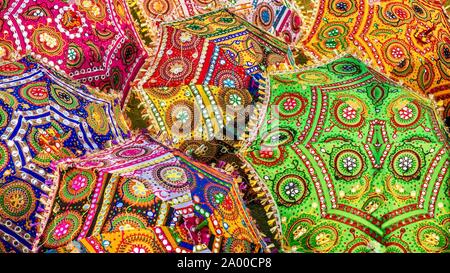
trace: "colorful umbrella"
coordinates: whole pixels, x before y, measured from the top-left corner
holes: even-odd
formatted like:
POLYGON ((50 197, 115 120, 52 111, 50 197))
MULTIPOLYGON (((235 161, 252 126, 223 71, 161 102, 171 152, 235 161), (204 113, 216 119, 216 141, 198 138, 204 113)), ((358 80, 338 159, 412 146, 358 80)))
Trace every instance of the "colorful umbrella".
POLYGON ((302 15, 299 9, 296 5, 295 1, 277 0, 258 0, 254 1, 246 0, 234 0, 230 1, 223 1, 229 3, 228 5, 224 4, 224 6, 228 6, 230 10, 253 24, 283 40, 287 44, 295 46, 301 37, 303 25, 302 15))
POLYGON ((270 77, 270 100, 266 114, 261 120, 258 134, 248 143, 245 155, 247 171, 251 173, 253 187, 264 196, 263 201, 275 233, 282 242, 284 251, 315 252, 364 252, 375 251, 398 252, 448 252, 449 242, 450 205, 448 182, 450 178, 450 151, 449 140, 435 111, 436 106, 428 99, 397 85, 352 56, 346 56, 321 66, 300 71, 275 74, 270 77))
POLYGON ((281 39, 287 43, 295 45, 300 37, 301 32, 301 28, 303 24, 300 13, 294 3, 282 0, 280 1, 262 0, 258 1, 242 0, 210 0, 202 1, 180 0, 146 0, 138 1, 128 0, 129 5, 133 15, 139 27, 138 32, 147 45, 151 47, 153 41, 157 36, 155 30, 159 27, 161 23, 174 21, 187 18, 198 15, 204 14, 218 9, 227 7, 235 13, 248 21, 281 39))
POLYGON ((105 147, 105 143, 110 140, 121 141, 128 130, 121 113, 118 101, 111 95, 102 94, 61 76, 37 63, 31 57, 26 57, 16 62, 0 62, 0 177, 0 231, 0 251, 8 251, 27 252, 31 250, 38 231, 36 224, 42 217, 42 203, 46 202, 47 194, 51 186, 47 182, 51 162, 64 158, 82 155, 86 152, 105 147))
POLYGON ((187 140, 203 141, 212 139, 229 140, 237 140, 245 135, 247 124, 252 122, 253 114, 258 111, 259 102, 265 98, 259 88, 264 88, 264 77, 262 73, 270 66, 277 66, 289 63, 289 51, 283 43, 273 38, 226 10, 218 11, 176 22, 164 24, 161 30, 161 39, 154 59, 143 66, 149 68, 136 86, 136 90, 155 131, 161 134, 158 139, 174 147, 179 147, 187 140), (235 124, 238 119, 236 132, 224 132, 225 128, 234 127, 226 125, 235 124), (188 126, 183 130, 174 131, 175 124, 188 126), (243 114, 235 115, 241 109, 243 114))
POLYGON ((193 84, 212 85, 224 87, 230 87, 243 89, 251 86, 253 82, 251 77, 247 75, 244 68, 232 62, 228 57, 225 51, 213 42, 206 39, 185 31, 176 29, 169 26, 164 26, 161 31, 161 40, 153 59, 151 58, 144 64, 143 69, 148 71, 139 79, 138 88, 161 87, 177 87, 181 85, 193 84))
POLYGON ((149 118, 151 124, 149 128, 151 134, 161 142, 177 148, 194 142, 203 143, 210 140, 231 140, 236 145, 241 141, 247 131, 248 120, 255 118, 258 110, 255 106, 261 106, 260 100, 253 97, 247 90, 232 88, 221 88, 216 86, 196 85, 184 85, 177 87, 143 88, 137 89, 144 109, 144 116, 149 118))
POLYGON ((264 71, 271 68, 276 68, 286 66, 293 64, 291 53, 286 44, 248 22, 226 9, 222 9, 213 12, 170 23, 164 24, 205 39, 219 46, 226 54, 229 60, 237 66, 245 67, 247 74, 264 71))
POLYGON ((141 0, 137 1, 133 0, 127 0, 130 9, 136 23, 138 32, 145 43, 151 47, 153 41, 157 39, 156 30, 161 23, 173 21, 209 12, 218 8, 222 5, 218 1, 214 0, 199 1, 183 0, 141 0))
POLYGON ((123 104, 128 92, 130 83, 134 78, 144 61, 147 55, 134 29, 129 12, 124 0, 114 1, 110 0, 44 1, 15 0, 6 2, 0 7, 0 15, 2 19, 0 39, 0 59, 11 59, 12 52, 16 51, 20 54, 30 53, 35 57, 56 69, 60 69, 75 79, 105 91, 112 89, 122 92, 121 96, 123 104))
POLYGON ((450 37, 448 17, 440 1, 426 1, 422 0, 412 1, 401 0, 389 1, 382 1, 328 0, 318 1, 316 9, 316 16, 309 33, 302 42, 305 49, 318 59, 324 60, 348 49, 352 50, 362 58, 367 58, 383 72, 400 82, 420 93, 433 95, 445 108, 444 116, 450 116, 450 37))
POLYGON ((192 162, 179 153, 173 152, 150 139, 147 135, 139 135, 116 147, 80 158, 67 160, 59 164, 55 176, 55 184, 45 214, 48 220, 42 235, 40 242, 44 249, 60 249, 76 239, 83 244, 87 243, 98 252, 123 252, 116 242, 109 240, 106 246, 102 241, 101 236, 134 238, 148 247, 143 249, 161 252, 199 251, 254 252, 262 250, 263 245, 260 241, 258 233, 240 198, 235 179, 231 176, 206 166, 192 162), (93 247, 100 242, 101 249, 93 247), (154 241, 156 234, 158 242, 154 241), (142 234, 134 237, 135 233, 142 234))

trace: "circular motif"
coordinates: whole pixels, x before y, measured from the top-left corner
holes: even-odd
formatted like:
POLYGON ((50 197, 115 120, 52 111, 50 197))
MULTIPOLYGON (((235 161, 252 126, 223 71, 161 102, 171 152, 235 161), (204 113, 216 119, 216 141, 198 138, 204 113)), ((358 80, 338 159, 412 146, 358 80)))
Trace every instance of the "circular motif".
POLYGON ((80 0, 78 5, 77 5, 79 9, 86 11, 88 18, 94 21, 99 22, 104 20, 106 16, 106 3, 100 1, 84 0, 80 0))
POLYGON ((207 201, 207 204, 210 209, 210 211, 214 211, 215 209, 219 209, 220 205, 224 202, 225 198, 229 193, 229 188, 224 187, 224 186, 213 184, 209 184, 204 187, 204 195, 207 201))
POLYGON ((119 193, 125 202, 131 205, 139 207, 148 207, 154 203, 155 197, 150 187, 147 182, 136 179, 126 178, 122 184, 119 188, 119 193))
POLYGON ((381 54, 385 60, 392 68, 392 73, 400 77, 404 77, 408 75, 413 72, 413 67, 412 60, 409 53, 409 46, 406 45, 401 41, 395 39, 390 39, 383 44, 382 51, 386 54, 381 54))
POLYGON ((166 0, 148 0, 143 2, 144 11, 145 11, 147 15, 151 18, 161 18, 161 19, 165 18, 165 15, 167 15, 171 13, 173 8, 171 2, 166 0))
POLYGON ((198 47, 198 46, 201 42, 202 41, 200 37, 196 35, 194 35, 189 32, 178 30, 171 36, 172 42, 172 43, 177 49, 182 50, 190 50, 198 47))
POLYGON ((52 99, 53 99, 59 104, 65 108, 69 110, 73 110, 78 108, 79 107, 79 103, 77 98, 73 95, 59 86, 55 85, 50 85, 51 93, 52 99))
POLYGON ((355 1, 349 0, 330 0, 332 1, 328 1, 328 6, 330 13, 338 17, 345 17, 350 15, 354 13, 357 9, 355 1))
POLYGON ((313 250, 317 252, 325 253, 331 251, 333 247, 337 245, 339 240, 339 235, 338 230, 334 227, 330 225, 322 225, 312 230, 306 241, 308 248, 313 250))
POLYGON ((59 192, 59 196, 61 200, 67 203, 71 202, 75 203, 83 200, 91 194, 95 184, 96 176, 94 172, 86 170, 81 171, 77 169, 72 169, 64 174, 62 180, 62 184, 61 188, 59 192))
POLYGON ((416 236, 416 239, 419 245, 424 248, 427 252, 438 253, 443 251, 448 250, 449 244, 449 238, 447 234, 439 228, 432 226, 423 226, 418 229, 416 236))
POLYGON ((174 57, 172 58, 171 58, 161 65, 160 69, 160 74, 163 79, 169 81, 174 81, 185 80, 192 72, 192 62, 186 58, 182 57, 174 57))
MULTIPOLYGON (((434 81, 435 77, 434 67, 432 62, 431 62, 427 59, 426 58, 424 62, 419 68, 417 80, 417 81, 421 90, 425 91, 431 87, 434 81)), ((450 58, 450 47, 448 52, 449 56, 449 60, 450 58)))
POLYGON ((73 10, 70 6, 66 6, 60 9, 60 13, 56 16, 55 21, 57 25, 59 31, 63 33, 71 39, 75 38, 80 38, 83 31, 83 27, 87 26, 86 24, 86 20, 80 12, 73 10))
POLYGON ((261 146, 259 150, 251 151, 249 155, 252 160, 255 164, 258 164, 263 165, 269 167, 278 165, 282 163, 285 157, 285 148, 282 146, 273 147, 267 146, 261 146))
POLYGON ((235 71, 229 70, 223 69, 225 70, 220 70, 215 76, 213 80, 214 84, 215 85, 224 88, 230 88, 241 89, 245 88, 244 83, 242 79, 235 71))
POLYGON ((47 27, 42 27, 42 26, 35 29, 32 35, 31 40, 38 53, 45 55, 52 56, 57 56, 62 54, 65 43, 62 37, 60 32, 53 28, 47 27))
POLYGON ((365 117, 367 113, 366 106, 362 101, 357 98, 353 96, 341 96, 333 103, 332 112, 333 113, 332 117, 336 123, 336 125, 344 129, 351 130, 358 130, 365 125, 365 117))
POLYGON ((413 1, 411 4, 411 8, 414 14, 418 19, 426 22, 430 20, 431 19, 431 15, 425 7, 420 3, 416 1, 413 1))
POLYGON ((307 235, 311 229, 312 225, 313 227, 315 223, 314 221, 310 215, 303 214, 296 218, 296 220, 288 225, 287 232, 287 238, 289 238, 289 241, 297 243, 299 245, 304 245, 302 242, 304 241, 306 233, 307 235))
POLYGON ((187 169, 178 166, 174 166, 170 164, 163 164, 153 169, 153 176, 157 179, 156 181, 167 190, 171 192, 187 192, 195 186, 195 179, 193 174, 187 169))
POLYGON ((125 159, 133 159, 137 158, 142 157, 150 153, 150 150, 143 146, 134 146, 132 147, 128 147, 122 148, 115 152, 115 156, 125 159))
POLYGON ((108 223, 105 227, 104 233, 105 232, 112 232, 125 231, 133 229, 143 229, 147 228, 147 220, 143 217, 137 214, 124 212, 117 215, 110 221, 108 223))
POLYGON ((257 6, 255 12, 254 10, 253 23, 258 26, 259 26, 267 31, 268 30, 272 27, 273 22, 274 18, 274 12, 271 6, 267 3, 262 3, 257 6))
POLYGON ((10 182, 0 188, 0 214, 3 218, 10 219, 16 222, 26 219, 33 213, 36 207, 36 198, 30 185, 24 182, 18 181, 13 181, 15 182, 10 182))
POLYGON ((324 25, 319 33, 320 43, 318 46, 322 51, 327 52, 331 52, 335 50, 339 50, 347 48, 348 44, 345 37, 346 37, 349 31, 347 26, 341 22, 330 22, 324 25))
POLYGON ((67 51, 67 66, 69 67, 76 68, 80 67, 84 60, 84 55, 83 51, 81 47, 73 43, 69 45, 67 51))
POLYGON ((152 230, 138 230, 133 232, 125 233, 121 239, 119 244, 117 248, 117 253, 162 253, 166 252, 166 249, 158 243, 158 239, 152 230))
POLYGON ((206 142, 198 140, 187 140, 183 142, 179 148, 180 151, 199 161, 204 163, 208 162, 216 157, 218 150, 218 149, 217 145, 214 145, 208 142, 206 142))
POLYGON ((394 3, 388 3, 384 9, 383 8, 379 8, 378 13, 379 11, 379 18, 385 23, 389 25, 395 26, 399 26, 410 23, 413 18, 412 12, 411 11, 409 7, 404 4, 396 2, 392 2, 394 3))
POLYGON ((201 117, 201 115, 196 112, 193 103, 189 101, 185 100, 180 100, 171 104, 166 113, 166 122, 167 126, 170 130, 173 135, 185 135, 193 132, 199 123, 196 119, 196 117, 201 117))
POLYGON ((333 155, 334 161, 334 167, 338 176, 343 179, 349 181, 354 179, 360 176, 363 171, 365 167, 364 159, 358 151, 351 149, 345 148, 333 155))
POLYGON ((298 175, 294 174, 288 174, 282 176, 275 185, 275 191, 281 204, 287 207, 291 207, 291 206, 299 204, 303 201, 306 196, 308 192, 306 181, 298 175))
POLYGON ((252 102, 252 98, 248 91, 246 90, 237 89, 231 88, 220 88, 219 90, 219 94, 218 98, 221 105, 224 110, 228 108, 234 109, 235 110, 242 109, 242 108, 247 106, 248 105, 252 102))
POLYGON ((124 44, 121 49, 121 54, 122 60, 125 65, 130 65, 136 60, 137 52, 138 51, 135 44, 132 42, 128 42, 124 44))
POLYGON ((390 120, 393 126, 398 130, 406 130, 420 125, 420 121, 422 117, 422 112, 420 104, 414 100, 409 100, 406 98, 401 98, 392 102, 388 107, 389 111, 389 115, 391 116, 390 120))
POLYGON ((76 211, 70 210, 62 214, 56 216, 48 225, 46 230, 43 236, 45 238, 44 242, 44 246, 50 248, 57 248, 65 245, 73 240, 77 235, 81 228, 82 224, 82 218, 80 214, 76 211))
POLYGON ((23 87, 19 90, 19 95, 30 104, 40 106, 48 104, 48 94, 47 83, 45 82, 37 82, 35 83, 31 83, 23 87))
POLYGON ((306 98, 302 97, 299 93, 284 93, 275 99, 274 104, 276 106, 275 110, 277 114, 279 114, 282 118, 286 118, 297 117, 303 113, 305 109, 308 102, 306 98))
POLYGON ((408 181, 417 177, 420 173, 422 165, 422 161, 420 155, 415 151, 411 149, 404 149, 394 154, 391 161, 391 167, 394 172, 395 176, 404 180, 408 181))

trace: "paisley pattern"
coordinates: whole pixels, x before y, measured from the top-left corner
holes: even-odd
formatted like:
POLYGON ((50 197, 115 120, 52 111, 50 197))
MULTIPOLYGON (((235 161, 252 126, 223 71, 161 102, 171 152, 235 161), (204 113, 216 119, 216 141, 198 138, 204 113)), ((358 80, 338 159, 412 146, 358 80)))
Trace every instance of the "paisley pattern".
MULTIPOLYGON (((382 75, 352 56, 346 56, 323 65, 299 72, 279 73, 270 77, 270 98, 266 105, 265 116, 245 148, 246 169, 250 179, 249 183, 267 206, 268 223, 281 243, 283 251, 304 252, 448 252, 449 240, 448 221, 450 206, 448 189, 450 158, 449 139, 431 101, 416 94, 388 80, 382 75), (316 73, 326 75, 327 81, 315 83, 303 80, 305 73, 316 73), (272 122, 279 116, 279 122, 272 122)), ((340 5, 336 12, 346 7, 350 12, 351 4, 340 5)), ((349 1, 335 1, 341 4, 349 1)))

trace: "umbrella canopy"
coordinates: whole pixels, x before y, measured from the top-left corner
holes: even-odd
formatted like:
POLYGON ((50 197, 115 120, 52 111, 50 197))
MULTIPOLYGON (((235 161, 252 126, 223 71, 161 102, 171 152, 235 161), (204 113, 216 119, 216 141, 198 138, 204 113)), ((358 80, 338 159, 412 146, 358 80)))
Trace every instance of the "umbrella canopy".
POLYGON ((321 66, 293 72, 275 74, 270 77, 270 99, 265 116, 261 118, 259 130, 249 142, 245 151, 246 167, 252 176, 254 188, 265 196, 263 201, 275 233, 281 241, 284 251, 317 252, 364 252, 375 251, 398 252, 448 252, 449 240, 448 228, 450 207, 448 185, 450 178, 450 148, 448 138, 435 111, 436 106, 428 99, 397 85, 352 56, 346 56, 321 66))
POLYGON ((112 89, 121 91, 122 103, 127 96, 130 86, 129 85, 139 70, 147 55, 135 31, 128 9, 124 0, 104 0, 96 1, 90 0, 68 1, 37 1, 15 0, 6 2, 0 8, 0 15, 2 19, 0 39, 0 58, 4 60, 12 58, 12 52, 16 51, 20 54, 30 53, 37 58, 56 69, 60 69, 75 79, 105 91, 112 89))
MULTIPOLYGON (((159 247, 146 249, 159 252, 201 251, 258 252, 263 246, 251 218, 243 204, 233 177, 206 166, 192 162, 184 156, 158 144, 145 135, 139 135, 118 146, 80 158, 67 160, 59 164, 55 173, 55 184, 46 210, 47 224, 41 223, 45 227, 40 243, 44 249, 60 249, 72 241, 88 242, 97 241, 104 234, 108 237, 127 236, 141 231, 135 229, 145 229, 143 237, 153 238, 156 233, 159 247)), ((99 250, 106 251, 122 251, 113 244, 99 250)))
POLYGON ((127 0, 129 6, 137 26, 138 26, 137 30, 144 42, 151 47, 152 42, 157 38, 155 30, 158 28, 161 23, 173 21, 209 12, 218 8, 223 5, 217 0, 196 1, 184 0, 145 0, 139 1, 131 0, 127 0))
POLYGON ((181 85, 192 84, 212 85, 224 87, 229 87, 245 89, 250 87, 253 81, 251 77, 246 74, 245 68, 233 62, 228 56, 226 52, 215 43, 207 39, 185 31, 174 28, 170 26, 166 26, 161 29, 160 43, 153 59, 149 58, 142 68, 147 72, 139 79, 138 88, 159 87, 177 87, 181 85))
POLYGON ((141 99, 144 110, 145 116, 149 118, 151 124, 149 128, 151 134, 161 142, 173 147, 179 148, 187 142, 192 143, 192 141, 201 143, 212 140, 230 140, 236 144, 241 141, 247 131, 247 125, 250 119, 254 119, 258 110, 255 106, 261 106, 260 98, 255 98, 245 89, 200 85, 183 85, 176 87, 159 87, 137 89, 137 93, 141 99))
POLYGON ((228 5, 223 5, 229 7, 232 11, 253 24, 279 38, 289 45, 295 46, 301 37, 303 31, 302 29, 304 24, 300 10, 296 5, 295 1, 277 0, 258 0, 254 1, 246 0, 226 1, 223 2, 228 2, 228 5))
POLYGON ((35 225, 41 217, 42 207, 51 185, 47 184, 51 162, 64 158, 82 155, 88 151, 103 148, 108 140, 121 141, 128 130, 120 110, 118 100, 112 96, 103 94, 61 76, 37 63, 31 57, 26 57, 16 62, 6 62, 0 63, 0 201, 0 218, 2 223, 1 228, 0 250, 26 252, 31 249, 38 230, 35 225))
POLYGON ((389 1, 346 1, 324 0, 318 1, 316 16, 310 29, 309 35, 304 38, 302 42, 305 49, 318 59, 324 60, 348 49, 352 50, 362 58, 367 58, 383 72, 400 82, 420 93, 433 95, 437 101, 441 101, 446 109, 443 116, 450 116, 450 31, 448 17, 440 1, 426 1, 422 0, 412 1, 401 0, 389 1))
POLYGON ((174 147, 179 147, 187 140, 203 141, 212 139, 229 140, 239 140, 245 133, 254 113, 258 111, 259 102, 265 98, 260 89, 264 87, 265 78, 262 73, 269 67, 289 63, 289 51, 282 42, 269 36, 227 10, 222 9, 206 14, 162 25, 159 46, 152 61, 143 66, 148 69, 135 87, 144 107, 145 115, 149 116, 153 127, 160 135, 158 139, 174 147), (224 132, 225 128, 236 127, 227 125, 234 124, 239 119, 236 132, 224 132), (184 130, 175 132, 174 127, 176 125, 187 125, 184 130), (236 115, 240 108, 243 112, 236 115))
POLYGON ((291 53, 285 43, 277 39, 226 9, 223 9, 205 14, 196 16, 182 20, 165 24, 172 27, 208 40, 217 45, 226 52, 228 59, 237 66, 244 67, 248 74, 264 71, 272 67, 288 66, 293 64, 291 53))
POLYGON ((133 15, 139 27, 138 31, 141 36, 147 45, 151 46, 152 42, 156 37, 156 30, 161 23, 174 21, 187 18, 198 15, 204 14, 218 9, 227 7, 235 13, 248 21, 281 39, 289 44, 295 45, 300 37, 303 22, 300 13, 294 3, 287 1, 279 1, 259 0, 255 1, 245 0, 211 0, 201 1, 179 0, 148 0, 138 1, 128 0, 129 5, 133 15))

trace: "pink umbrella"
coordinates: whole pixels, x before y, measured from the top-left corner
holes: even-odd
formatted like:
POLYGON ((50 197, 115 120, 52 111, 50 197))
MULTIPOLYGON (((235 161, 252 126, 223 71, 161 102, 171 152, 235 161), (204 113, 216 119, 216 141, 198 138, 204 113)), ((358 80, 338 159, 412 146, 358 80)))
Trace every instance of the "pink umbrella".
POLYGON ((130 87, 129 85, 136 75, 147 55, 134 29, 129 11, 124 0, 72 0, 67 2, 60 0, 51 1, 33 0, 15 0, 4 3, 0 9, 0 16, 3 20, 0 24, 0 59, 5 60, 28 52, 48 65, 63 71, 73 78, 94 87, 98 87, 106 92, 112 89, 122 92, 122 104, 127 96, 130 87))

